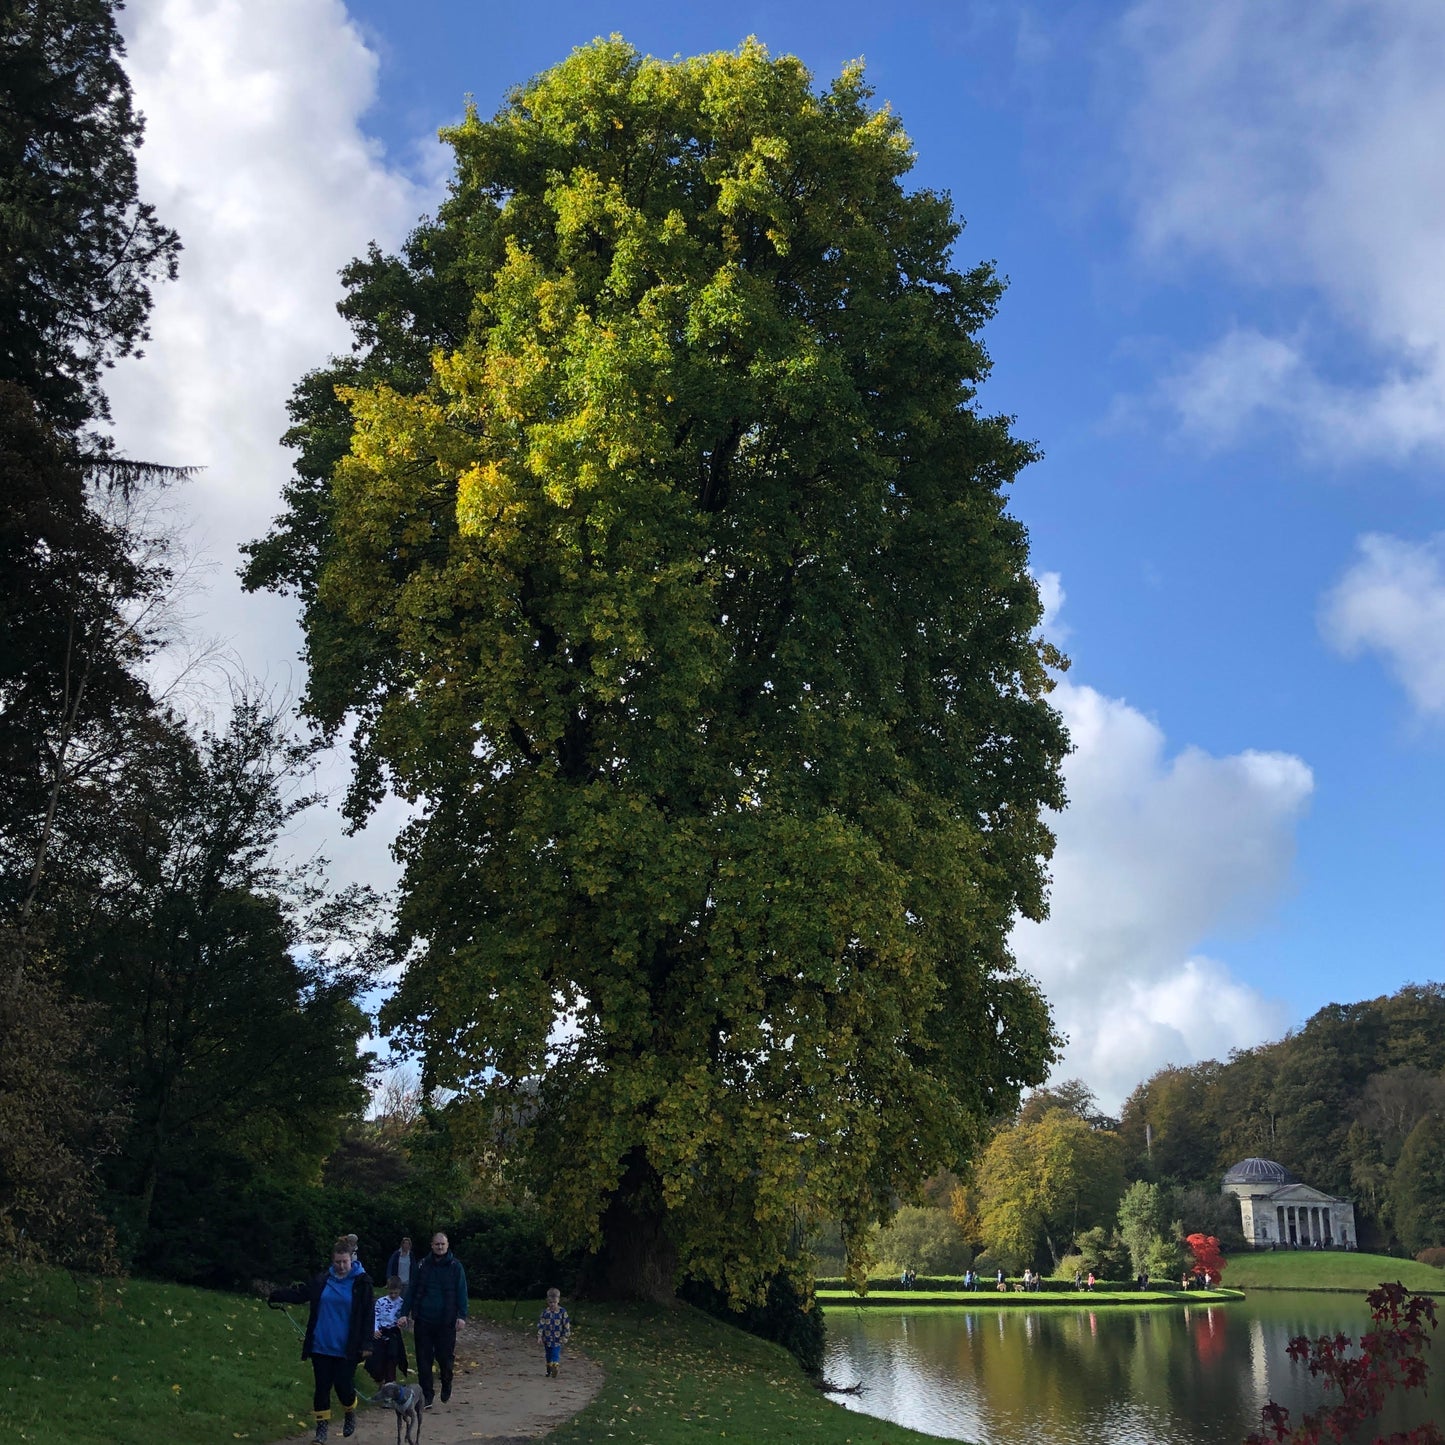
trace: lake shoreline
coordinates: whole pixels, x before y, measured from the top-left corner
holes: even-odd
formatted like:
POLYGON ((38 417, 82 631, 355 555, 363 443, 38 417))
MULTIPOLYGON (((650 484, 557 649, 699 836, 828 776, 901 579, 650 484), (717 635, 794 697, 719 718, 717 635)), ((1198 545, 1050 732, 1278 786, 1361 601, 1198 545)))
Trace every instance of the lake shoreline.
POLYGON ((973 1308, 981 1310, 1057 1308, 1127 1308, 1224 1304, 1245 1299, 1245 1291, 1233 1289, 1214 1289, 1194 1291, 1139 1291, 1004 1293, 995 1292, 875 1291, 862 1295, 818 1291, 816 1300, 822 1309, 885 1308, 973 1308))

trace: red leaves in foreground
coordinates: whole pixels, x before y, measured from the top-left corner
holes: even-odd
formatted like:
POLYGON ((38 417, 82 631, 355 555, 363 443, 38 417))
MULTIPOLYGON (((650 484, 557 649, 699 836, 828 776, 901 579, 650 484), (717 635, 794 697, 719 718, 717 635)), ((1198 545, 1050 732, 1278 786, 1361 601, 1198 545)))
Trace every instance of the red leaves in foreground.
MULTIPOLYGON (((1356 1429, 1378 1418, 1388 1396, 1399 1390, 1424 1389, 1429 1367, 1423 1354, 1432 1341, 1425 1328, 1436 1329, 1436 1308, 1433 1298, 1413 1294, 1398 1283, 1384 1283, 1367 1297, 1374 1325, 1356 1344, 1345 1335, 1323 1336, 1312 1342, 1303 1336, 1292 1339, 1287 1350, 1292 1359, 1307 1362, 1311 1375, 1320 1376, 1341 1395, 1339 1402, 1307 1415, 1291 1430, 1288 1409, 1271 1402, 1262 1409, 1263 1431, 1248 1436, 1244 1445, 1321 1445, 1353 1439, 1356 1429)), ((1428 1423, 1375 1438, 1370 1445, 1445 1445, 1445 1435, 1435 1423, 1428 1423)))

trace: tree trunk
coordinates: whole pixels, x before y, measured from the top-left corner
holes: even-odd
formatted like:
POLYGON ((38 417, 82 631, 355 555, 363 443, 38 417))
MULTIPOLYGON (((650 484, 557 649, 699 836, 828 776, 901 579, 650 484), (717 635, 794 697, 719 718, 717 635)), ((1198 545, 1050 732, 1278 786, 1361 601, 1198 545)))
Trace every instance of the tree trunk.
POLYGON ((602 1298, 634 1299, 667 1304, 676 1298, 677 1253, 674 1244, 667 1235, 659 1181, 641 1148, 633 1149, 622 1178, 602 1220, 603 1243, 588 1274, 591 1286, 589 1293, 602 1298))

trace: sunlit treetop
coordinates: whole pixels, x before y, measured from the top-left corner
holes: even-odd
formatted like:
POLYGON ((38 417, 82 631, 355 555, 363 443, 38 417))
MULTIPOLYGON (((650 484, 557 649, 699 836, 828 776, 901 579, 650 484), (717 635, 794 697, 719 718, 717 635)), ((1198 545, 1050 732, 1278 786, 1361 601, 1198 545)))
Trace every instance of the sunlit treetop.
POLYGON ((1002 491, 1034 454, 975 399, 989 364, 978 334, 1002 293, 991 266, 953 269, 959 229, 946 196, 906 188, 911 144, 854 65, 820 93, 801 63, 749 41, 736 51, 661 63, 615 39, 592 43, 514 93, 491 121, 473 111, 445 136, 457 154, 452 194, 396 258, 373 252, 346 275, 358 353, 304 379, 293 404, 298 471, 273 534, 252 547, 249 584, 297 590, 305 606, 311 714, 330 731, 354 719, 358 813, 390 787, 421 808, 403 836, 402 936, 414 953, 383 1022, 424 1054, 429 1078, 463 1090, 459 1111, 544 1072, 521 1163, 560 1242, 600 1245, 599 1273, 616 1288, 666 1294, 678 1268, 751 1295, 820 1217, 839 1217, 859 1259, 868 1223, 938 1164, 965 1161, 986 1126, 1045 1076, 1055 1045, 1043 999, 1013 965, 1006 936, 1017 915, 1040 916, 1065 734, 1047 699, 1050 663, 1023 528, 1005 512, 1002 491))

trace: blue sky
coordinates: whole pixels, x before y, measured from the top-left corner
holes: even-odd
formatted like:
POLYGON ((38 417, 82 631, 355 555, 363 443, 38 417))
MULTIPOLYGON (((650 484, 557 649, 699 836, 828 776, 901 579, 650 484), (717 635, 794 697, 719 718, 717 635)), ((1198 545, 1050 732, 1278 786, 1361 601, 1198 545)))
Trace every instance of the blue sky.
MULTIPOLYGON (((1075 661, 1058 695, 1080 746, 1068 765, 1075 806, 1060 822, 1054 918, 1016 933, 1018 955, 1043 982, 1072 1041, 1065 1065, 1112 1103, 1147 1071, 1275 1037, 1317 1008, 1440 976, 1445 917, 1439 802, 1445 777, 1445 297, 1444 9, 1430 0, 1141 0, 1134 4, 742 4, 501 4, 440 0, 132 0, 125 19, 136 86, 150 123, 142 185, 187 242, 181 280, 160 298, 150 356, 116 374, 117 431, 136 450, 208 466, 180 503, 213 565, 192 599, 196 623, 282 692, 299 687, 290 604, 237 595, 234 545, 265 527, 286 474, 282 404, 297 374, 346 342, 333 313, 336 268, 373 238, 392 246, 439 195, 447 160, 432 138, 472 94, 481 109, 594 35, 616 31, 659 56, 733 47, 747 34, 802 58, 823 82, 856 55, 916 142, 916 183, 948 190, 966 223, 959 263, 991 258, 1012 283, 987 339, 996 367, 983 399, 1045 450, 1014 494, 1056 611, 1049 627, 1075 661)), ((386 881, 394 805, 358 840, 341 840, 333 813, 306 825, 291 846, 327 849, 344 875, 386 881)))

